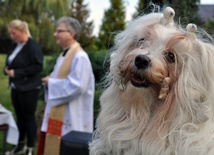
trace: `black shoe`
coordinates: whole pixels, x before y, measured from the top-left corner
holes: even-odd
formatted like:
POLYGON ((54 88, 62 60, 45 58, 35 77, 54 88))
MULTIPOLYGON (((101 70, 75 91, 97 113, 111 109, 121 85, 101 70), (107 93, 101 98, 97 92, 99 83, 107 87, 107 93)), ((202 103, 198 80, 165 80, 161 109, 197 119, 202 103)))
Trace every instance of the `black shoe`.
POLYGON ((19 145, 15 146, 12 150, 5 152, 5 155, 15 155, 24 154, 26 151, 26 146, 22 145, 19 145))
POLYGON ((28 147, 26 150, 25 155, 34 155, 33 148, 28 147))

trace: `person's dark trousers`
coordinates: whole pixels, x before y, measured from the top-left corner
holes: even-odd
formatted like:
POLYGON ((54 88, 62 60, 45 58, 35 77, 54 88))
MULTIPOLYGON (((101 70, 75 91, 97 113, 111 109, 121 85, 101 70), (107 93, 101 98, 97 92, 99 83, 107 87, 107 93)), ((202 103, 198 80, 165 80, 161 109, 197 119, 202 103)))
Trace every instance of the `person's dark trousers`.
POLYGON ((13 104, 17 119, 17 124, 20 134, 19 138, 19 142, 23 142, 27 136, 27 146, 30 147, 34 147, 36 138, 37 130, 37 125, 35 115, 35 113, 37 105, 38 97, 39 93, 39 89, 36 89, 24 92, 19 91, 15 89, 12 89, 11 92, 12 104, 13 104))

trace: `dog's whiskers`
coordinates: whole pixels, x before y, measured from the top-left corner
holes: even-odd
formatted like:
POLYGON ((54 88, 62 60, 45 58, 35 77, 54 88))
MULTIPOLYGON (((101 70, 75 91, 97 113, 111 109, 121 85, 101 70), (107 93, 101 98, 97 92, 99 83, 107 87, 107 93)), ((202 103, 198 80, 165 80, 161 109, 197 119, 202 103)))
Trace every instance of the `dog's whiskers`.
MULTIPOLYGON (((124 91, 125 89, 125 85, 127 81, 126 82, 126 77, 128 73, 129 69, 128 67, 126 69, 124 70, 123 71, 121 66, 122 66, 128 61, 123 61, 125 60, 121 61, 119 67, 118 65, 119 75, 120 78, 115 78, 114 80, 117 85, 120 89, 124 91)), ((128 64, 128 66, 129 66, 132 62, 132 60, 130 60, 128 64)))

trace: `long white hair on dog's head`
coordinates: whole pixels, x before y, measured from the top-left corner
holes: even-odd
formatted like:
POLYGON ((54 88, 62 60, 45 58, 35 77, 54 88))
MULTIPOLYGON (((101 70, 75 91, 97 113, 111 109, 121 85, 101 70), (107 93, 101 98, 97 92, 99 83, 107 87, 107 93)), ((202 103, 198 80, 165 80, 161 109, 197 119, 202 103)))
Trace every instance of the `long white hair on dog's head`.
POLYGON ((163 13, 152 13, 141 17, 131 22, 125 30, 117 35, 115 39, 115 47, 112 53, 110 70, 107 77, 107 87, 100 98, 101 106, 101 110, 97 120, 96 130, 94 135, 94 139, 90 146, 90 155, 101 155, 105 154, 122 155, 138 154, 147 155, 170 155, 174 154, 191 155, 214 154, 214 119, 213 115, 214 107, 214 48, 213 43, 205 42, 195 32, 196 25, 192 24, 187 26, 187 30, 182 29, 173 22, 174 11, 170 8, 166 8, 169 10, 163 13), (160 100, 159 95, 164 90, 164 98, 160 100), (169 83, 164 83, 166 77, 170 79, 169 83))

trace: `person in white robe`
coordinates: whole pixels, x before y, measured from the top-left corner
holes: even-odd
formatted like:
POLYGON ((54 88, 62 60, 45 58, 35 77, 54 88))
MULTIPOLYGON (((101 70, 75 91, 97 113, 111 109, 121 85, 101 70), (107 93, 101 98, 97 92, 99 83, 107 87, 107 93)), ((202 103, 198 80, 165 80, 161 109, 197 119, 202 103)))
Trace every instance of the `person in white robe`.
MULTIPOLYGON (((66 134, 73 130, 78 131, 92 133, 93 131, 93 109, 95 82, 94 76, 92 68, 91 63, 87 54, 82 48, 78 48, 72 59, 72 63, 66 78, 58 78, 58 75, 67 54, 71 52, 72 46, 76 43, 80 33, 80 26, 79 22, 75 19, 70 17, 62 17, 57 21, 57 25, 56 30, 54 33, 54 37, 56 38, 56 43, 60 45, 63 49, 63 51, 58 58, 51 74, 43 79, 43 84, 45 88, 45 97, 46 105, 42 124, 41 129, 42 132, 47 132, 49 115, 52 107, 57 106, 62 104, 66 104, 63 122, 62 127, 62 131, 61 136, 66 134)), ((40 152, 36 154, 41 154, 40 152)))

